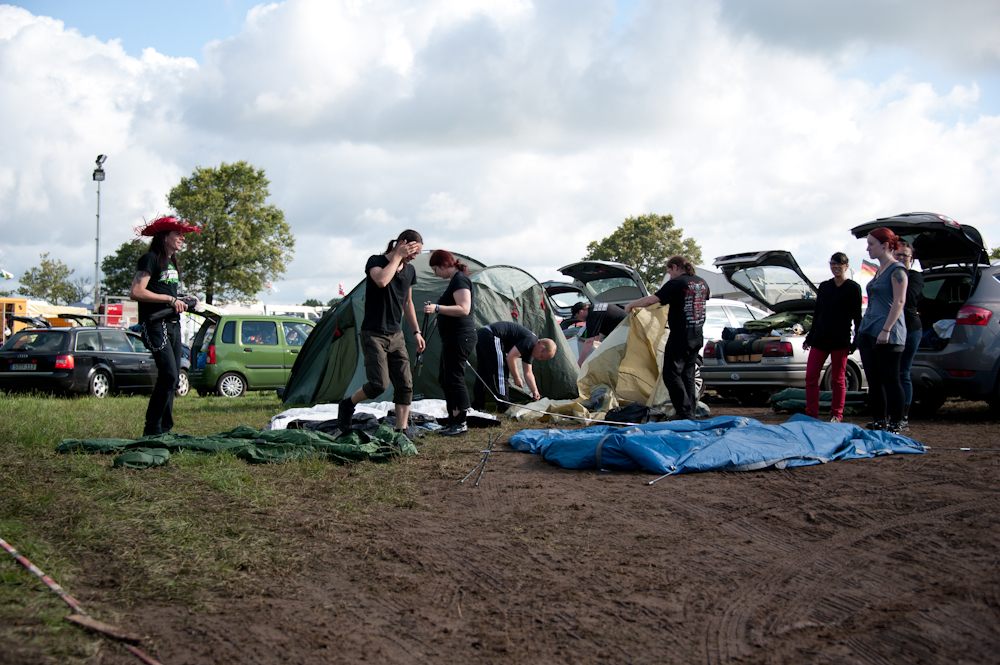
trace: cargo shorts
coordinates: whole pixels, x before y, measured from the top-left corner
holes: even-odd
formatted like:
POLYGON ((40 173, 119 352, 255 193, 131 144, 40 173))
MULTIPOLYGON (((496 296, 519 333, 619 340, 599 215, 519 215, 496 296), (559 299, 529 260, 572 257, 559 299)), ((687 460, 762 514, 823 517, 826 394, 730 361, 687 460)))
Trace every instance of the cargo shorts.
POLYGON ((385 392, 391 382, 394 389, 393 404, 410 405, 412 401, 413 385, 410 363, 402 331, 390 334, 375 331, 361 330, 361 337, 367 381, 361 388, 368 399, 373 399, 385 392))

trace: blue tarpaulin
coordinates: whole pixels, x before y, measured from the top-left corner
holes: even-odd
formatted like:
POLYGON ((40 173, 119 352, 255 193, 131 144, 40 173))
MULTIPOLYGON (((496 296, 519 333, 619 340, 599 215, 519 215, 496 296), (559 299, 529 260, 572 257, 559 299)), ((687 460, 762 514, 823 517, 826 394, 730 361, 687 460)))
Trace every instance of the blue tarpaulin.
POLYGON ((747 417, 723 416, 700 421, 681 420, 627 427, 596 426, 580 430, 523 430, 511 437, 510 444, 516 449, 541 455, 545 460, 564 468, 580 469, 589 468, 630 470, 645 469, 662 475, 712 470, 748 471, 771 467, 780 468, 818 464, 833 460, 870 458, 884 454, 925 452, 922 445, 902 435, 867 430, 852 424, 822 422, 798 413, 783 425, 766 425, 747 417))

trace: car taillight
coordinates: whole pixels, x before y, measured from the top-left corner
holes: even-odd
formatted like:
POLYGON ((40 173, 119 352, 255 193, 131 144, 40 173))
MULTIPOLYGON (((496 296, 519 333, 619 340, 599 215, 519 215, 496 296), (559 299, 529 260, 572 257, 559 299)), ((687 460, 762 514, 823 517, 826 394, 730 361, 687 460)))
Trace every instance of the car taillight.
POLYGON ((970 305, 965 305, 959 311, 956 318, 956 324, 973 325, 986 325, 990 319, 992 314, 990 310, 981 307, 970 305))
POLYGON ((208 351, 208 357, 207 364, 216 364, 215 344, 209 346, 208 351))
POLYGON ((789 357, 793 356, 793 349, 790 342, 782 341, 772 341, 765 344, 762 355, 766 357, 789 357))
POLYGON ((55 368, 58 369, 73 369, 75 366, 74 356, 70 355, 59 355, 56 357, 55 368))
POLYGON ((703 357, 709 357, 713 358, 716 357, 716 346, 715 342, 711 341, 705 344, 703 351, 703 357))
POLYGON ((971 370, 947 370, 948 374, 954 377, 959 378, 971 378, 975 375, 975 371, 971 370))

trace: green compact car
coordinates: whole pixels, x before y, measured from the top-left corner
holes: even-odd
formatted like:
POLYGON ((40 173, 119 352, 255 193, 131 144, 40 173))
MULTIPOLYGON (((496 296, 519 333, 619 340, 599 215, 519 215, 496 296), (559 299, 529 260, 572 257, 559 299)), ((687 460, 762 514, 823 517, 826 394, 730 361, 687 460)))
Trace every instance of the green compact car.
POLYGON ((249 390, 272 390, 285 387, 298 353, 314 326, 312 321, 292 316, 240 315, 224 315, 206 314, 206 319, 193 340, 191 366, 189 374, 190 387, 203 396, 213 394, 228 397, 241 397, 249 390))

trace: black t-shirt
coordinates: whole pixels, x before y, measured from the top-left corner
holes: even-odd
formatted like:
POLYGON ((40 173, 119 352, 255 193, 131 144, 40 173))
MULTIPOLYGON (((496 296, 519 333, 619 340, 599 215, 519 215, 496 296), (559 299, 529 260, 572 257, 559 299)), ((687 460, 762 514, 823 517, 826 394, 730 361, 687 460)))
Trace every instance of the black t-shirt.
POLYGON ((614 304, 600 303, 595 303, 589 309, 586 321, 586 338, 593 338, 599 335, 608 336, 618 325, 618 324, 628 316, 624 309, 614 304))
MULTIPOLYGON (((140 257, 136 270, 148 272, 151 276, 145 288, 152 293, 169 295, 176 298, 178 293, 179 274, 173 262, 168 260, 167 270, 161 270, 159 259, 155 253, 149 252, 140 257)), ((138 309, 139 323, 148 323, 151 315, 163 309, 172 308, 168 303, 156 303, 138 302, 138 309)))
POLYGON ((665 283, 655 294, 662 304, 670 306, 668 317, 668 326, 671 332, 669 340, 678 335, 689 340, 695 339, 703 336, 703 328, 706 318, 706 303, 710 296, 710 290, 706 282, 698 276, 681 275, 665 283))
MULTIPOLYGON (((457 317, 439 314, 437 321, 441 336, 475 332, 475 326, 473 314, 474 310, 474 299, 468 315, 457 317)), ((449 306, 457 304, 454 295, 457 290, 466 289, 470 292, 470 298, 473 291, 471 280, 464 272, 458 271, 451 279, 448 286, 438 300, 438 305, 449 306)))
POLYGON ((387 334, 393 334, 400 331, 403 317, 403 305, 410 293, 411 286, 417 283, 415 268, 408 263, 393 277, 385 288, 380 288, 371 277, 371 271, 373 267, 385 268, 391 261, 383 254, 370 256, 366 266, 366 295, 365 312, 361 329, 380 332, 387 334))
POLYGON ((852 280, 846 280, 838 287, 832 278, 821 283, 818 288, 813 320, 805 341, 809 345, 828 352, 848 348, 851 343, 851 323, 857 331, 860 327, 862 316, 862 293, 860 285, 852 280))
POLYGON ((515 347, 520 351, 522 361, 528 364, 533 364, 531 353, 539 338, 527 328, 519 324, 511 322, 496 322, 489 325, 495 337, 499 338, 505 356, 515 347))
POLYGON ((918 300, 921 296, 924 285, 924 281, 922 272, 914 270, 908 270, 908 281, 904 311, 904 320, 908 334, 916 330, 922 329, 922 323, 918 313, 918 300))

